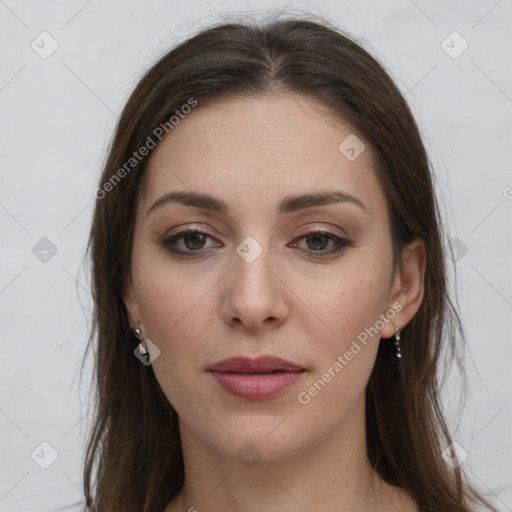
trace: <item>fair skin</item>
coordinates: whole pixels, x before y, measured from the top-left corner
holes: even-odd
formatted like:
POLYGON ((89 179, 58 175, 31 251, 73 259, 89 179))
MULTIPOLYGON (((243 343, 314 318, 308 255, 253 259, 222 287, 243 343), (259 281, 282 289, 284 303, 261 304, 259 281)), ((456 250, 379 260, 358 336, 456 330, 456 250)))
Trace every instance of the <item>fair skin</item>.
POLYGON ((416 238, 404 251, 402 268, 393 265, 389 221, 384 194, 373 171, 370 145, 352 162, 337 147, 351 133, 364 140, 348 123, 335 122, 313 102, 291 94, 268 97, 234 98, 194 109, 152 152, 138 199, 132 258, 132 275, 123 297, 130 318, 161 352, 151 366, 165 395, 178 413, 186 476, 183 491, 166 507, 165 512, 196 510, 200 512, 231 511, 415 512, 419 508, 406 493, 383 482, 368 462, 365 435, 365 388, 373 368, 379 343, 392 343, 396 325, 402 329, 417 312, 423 297, 425 250, 423 242, 416 238), (306 369, 294 386, 271 399, 247 400, 225 393, 206 369, 220 360, 241 355, 253 358, 262 354, 277 355, 306 369), (279 213, 278 204, 287 196, 340 190, 358 199, 365 208, 351 202, 339 202, 279 213), (208 194, 226 203, 230 212, 218 212, 170 201, 146 214, 157 199, 173 190, 208 194), (333 363, 350 349, 352 342, 394 306, 401 305, 365 346, 333 377, 333 363), (173 255, 161 242, 187 226, 206 233, 207 237, 184 236, 173 244, 184 256, 173 255), (250 264, 237 253, 236 248, 250 235, 263 251, 250 264), (332 380, 305 405, 298 400, 299 393, 309 390, 330 367, 332 380), (354 243, 335 253, 320 258, 338 245, 328 236, 305 235, 305 229, 317 228, 354 243), (257 461, 249 466, 236 454, 249 443, 257 461))

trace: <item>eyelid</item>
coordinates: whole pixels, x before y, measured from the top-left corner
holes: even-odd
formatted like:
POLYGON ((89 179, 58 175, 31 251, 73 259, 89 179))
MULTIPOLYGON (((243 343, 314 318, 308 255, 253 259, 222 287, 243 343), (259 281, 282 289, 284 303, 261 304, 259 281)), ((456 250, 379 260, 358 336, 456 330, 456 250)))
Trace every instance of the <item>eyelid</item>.
POLYGON ((196 224, 192 223, 193 224, 188 224, 183 227, 174 228, 166 233, 163 238, 166 239, 175 235, 180 234, 185 234, 188 232, 200 232, 213 238, 219 238, 222 236, 216 229, 212 228, 203 228, 200 224, 196 224))
MULTIPOLYGON (((182 228, 177 228, 167 232, 162 239, 166 240, 175 235, 185 235, 190 232, 199 232, 212 238, 216 238, 217 240, 223 236, 215 229, 211 228, 214 234, 213 234, 201 227, 200 224, 191 223, 182 228)), ((349 238, 347 234, 334 226, 330 225, 327 229, 318 224, 313 226, 309 225, 303 228, 300 228, 296 238, 306 235, 320 233, 318 234, 333 235, 342 238, 349 238), (330 231, 334 229, 336 232, 332 233, 330 231)))
POLYGON ((327 228, 323 225, 318 224, 313 226, 309 225, 306 227, 300 229, 298 236, 306 235, 310 233, 314 234, 318 232, 318 233, 327 235, 330 234, 335 235, 341 238, 348 238, 347 234, 334 226, 330 225, 327 228), (331 233, 334 229, 335 232, 331 233))

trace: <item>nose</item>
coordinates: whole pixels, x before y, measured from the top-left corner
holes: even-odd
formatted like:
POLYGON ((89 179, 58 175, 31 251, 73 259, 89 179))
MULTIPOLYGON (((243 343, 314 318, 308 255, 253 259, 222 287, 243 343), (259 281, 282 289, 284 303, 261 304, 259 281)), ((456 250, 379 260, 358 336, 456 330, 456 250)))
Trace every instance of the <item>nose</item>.
POLYGON ((274 330, 286 322, 291 310, 290 290, 276 263, 272 261, 269 251, 265 248, 261 254, 254 260, 240 256, 236 251, 233 255, 233 267, 224 281, 225 290, 221 313, 224 321, 234 328, 244 332, 249 331, 254 334, 274 330))

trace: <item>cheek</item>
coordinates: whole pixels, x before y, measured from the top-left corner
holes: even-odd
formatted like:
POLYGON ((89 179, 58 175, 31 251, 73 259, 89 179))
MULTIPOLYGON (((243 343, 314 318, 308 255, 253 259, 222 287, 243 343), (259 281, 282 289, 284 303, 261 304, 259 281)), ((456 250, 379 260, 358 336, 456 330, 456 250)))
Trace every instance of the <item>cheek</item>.
POLYGON ((212 276, 207 272, 198 270, 192 266, 164 264, 148 260, 146 264, 140 266, 136 274, 134 270, 134 282, 138 276, 138 283, 134 283, 138 292, 138 299, 146 335, 160 350, 159 356, 154 360, 152 367, 159 385, 169 401, 180 415, 189 415, 191 395, 201 401, 202 389, 197 389, 197 378, 202 379, 203 362, 202 358, 206 347, 212 343, 213 324, 218 316, 218 309, 214 300, 216 294, 215 286, 221 284, 218 276, 212 276))
POLYGON ((136 261, 134 257, 134 282, 137 292, 137 297, 147 336, 151 338, 164 351, 167 346, 174 345, 176 340, 183 339, 188 346, 194 340, 198 340, 202 337, 205 327, 204 323, 211 320, 212 308, 209 292, 215 285, 217 281, 210 274, 199 269, 193 265, 176 264, 158 254, 146 253, 142 252, 136 261))
MULTIPOLYGON (((378 263, 374 260, 366 261, 361 258, 343 269, 337 276, 332 275, 329 279, 317 281, 314 294, 309 293, 309 298, 304 304, 302 314, 298 316, 302 323, 301 328, 314 343, 316 358, 315 370, 307 384, 317 383, 310 396, 317 394, 324 396, 316 402, 352 403, 360 397, 371 373, 379 346, 382 326, 381 314, 385 312, 386 307, 388 274, 385 261, 378 263), (322 326, 320 331, 318 325, 322 326)), ((303 297, 308 297, 306 290, 302 290, 303 297)))
POLYGON ((303 287, 298 287, 297 295, 303 300, 297 302, 297 306, 303 310, 299 317, 303 323, 303 328, 310 332, 312 328, 316 328, 317 338, 320 333, 327 345, 340 350, 367 328, 374 326, 381 313, 385 310, 388 292, 387 285, 389 275, 384 264, 369 261, 359 258, 330 273, 322 276, 315 275, 314 286, 310 280, 303 281, 303 287))
POLYGON ((151 363, 155 376, 163 392, 180 416, 189 414, 191 396, 200 398, 195 389, 196 369, 199 365, 198 356, 208 339, 209 328, 213 317, 213 309, 205 290, 211 289, 201 281, 185 279, 183 275, 159 273, 153 266, 153 271, 148 273, 144 284, 139 285, 139 301, 144 322, 145 334, 160 349, 160 355, 151 363))
MULTIPOLYGON (((306 409, 309 418, 324 417, 324 428, 335 428, 338 423, 348 416, 362 398, 374 365, 380 341, 379 329, 375 329, 375 323, 380 317, 383 301, 374 284, 358 278, 346 286, 343 291, 338 290, 329 295, 330 299, 324 303, 322 319, 334 333, 327 336, 316 336, 315 347, 315 366, 307 381, 298 391, 297 401, 306 409), (327 409, 333 413, 326 415, 327 409)), ((315 340, 314 333, 310 328, 309 337, 315 340)))

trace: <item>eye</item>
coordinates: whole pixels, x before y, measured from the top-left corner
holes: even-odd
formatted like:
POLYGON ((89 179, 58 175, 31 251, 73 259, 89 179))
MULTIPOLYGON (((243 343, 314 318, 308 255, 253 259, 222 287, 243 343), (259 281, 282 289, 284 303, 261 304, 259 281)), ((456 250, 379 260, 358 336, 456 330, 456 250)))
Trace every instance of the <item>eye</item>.
MULTIPOLYGON (((329 232, 318 230, 311 230, 301 236, 296 240, 311 240, 305 244, 310 248, 304 250, 314 257, 324 257, 339 253, 349 247, 353 246, 353 243, 349 240, 329 232), (325 250, 330 242, 335 243, 329 250, 325 250)), ((297 246, 297 243, 292 243, 291 246, 297 246)))
POLYGON ((170 253, 178 255, 192 255, 195 253, 199 254, 204 251, 207 239, 214 239, 209 234, 199 230, 190 228, 188 228, 172 235, 163 240, 162 244, 170 253))
MULTIPOLYGON (((179 256, 187 257, 200 256, 209 248, 206 244, 208 239, 215 240, 212 236, 205 232, 191 228, 187 228, 172 235, 164 239, 161 243, 170 253, 179 256)), ((326 231, 316 230, 310 230, 295 240, 310 240, 305 244, 309 247, 303 250, 313 257, 325 257, 339 253, 349 247, 353 246, 353 243, 347 239, 326 231), (334 244, 328 249, 329 243, 334 244)), ((298 243, 294 242, 289 245, 296 248, 298 243)), ((210 247, 219 246, 223 244, 217 244, 210 247)))

